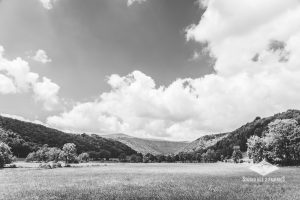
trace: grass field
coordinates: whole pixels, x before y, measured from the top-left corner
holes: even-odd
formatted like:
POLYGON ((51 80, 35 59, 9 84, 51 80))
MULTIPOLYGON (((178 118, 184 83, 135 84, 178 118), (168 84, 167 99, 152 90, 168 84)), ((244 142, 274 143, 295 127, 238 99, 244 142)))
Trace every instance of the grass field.
POLYGON ((0 170, 0 199, 7 200, 11 199, 15 200, 52 199, 50 200, 61 199, 73 200, 82 199, 86 200, 95 199, 177 199, 200 199, 245 200, 255 199, 260 200, 264 199, 275 200, 300 200, 300 167, 285 167, 269 175, 268 177, 285 177, 285 182, 243 182, 242 177, 260 177, 259 175, 249 170, 247 164, 212 163, 214 164, 186 164, 182 163, 170 164, 165 163, 145 164, 116 163, 104 164, 97 166, 91 166, 54 169, 49 170, 45 169, 28 168, 6 169, 0 170))

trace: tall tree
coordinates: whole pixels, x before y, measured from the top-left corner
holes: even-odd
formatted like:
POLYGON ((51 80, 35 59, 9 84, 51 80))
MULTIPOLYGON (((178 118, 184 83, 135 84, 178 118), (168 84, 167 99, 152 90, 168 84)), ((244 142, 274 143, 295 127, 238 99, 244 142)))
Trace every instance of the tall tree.
POLYGON ((62 153, 61 151, 60 157, 64 159, 66 163, 66 164, 70 162, 71 161, 75 160, 77 154, 76 145, 73 143, 68 143, 64 144, 64 145, 62 149, 62 153))

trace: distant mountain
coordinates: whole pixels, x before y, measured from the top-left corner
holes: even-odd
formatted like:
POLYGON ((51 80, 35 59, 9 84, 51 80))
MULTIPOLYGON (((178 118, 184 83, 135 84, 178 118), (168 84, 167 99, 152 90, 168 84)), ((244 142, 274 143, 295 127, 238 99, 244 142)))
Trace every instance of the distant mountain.
POLYGON ((268 124, 273 121, 277 119, 294 119, 300 123, 300 110, 288 110, 288 111, 281 113, 276 114, 272 116, 264 118, 256 117, 254 121, 250 122, 231 132, 220 134, 214 135, 204 136, 189 144, 179 151, 185 152, 200 151, 211 149, 215 150, 219 155, 223 155, 225 157, 231 157, 233 150, 233 146, 239 145, 242 152, 247 152, 247 139, 254 135, 261 137, 264 131, 268 130, 268 124))
POLYGON ((0 116, 0 140, 5 142, 11 147, 14 154, 19 157, 26 157, 29 152, 36 150, 42 145, 47 144, 51 147, 55 147, 62 148, 65 143, 73 143, 76 145, 78 153, 92 151, 98 152, 104 150, 109 151, 112 157, 118 157, 122 153, 129 155, 136 153, 137 152, 125 144, 115 140, 101 137, 97 135, 79 134, 66 133, 58 130, 54 129, 38 124, 22 121, 15 119, 0 116))
POLYGON ((178 142, 161 140, 153 139, 146 139, 133 137, 125 134, 119 133, 121 134, 118 134, 102 135, 102 137, 114 139, 127 145, 136 151, 141 153, 144 154, 150 153, 154 155, 164 154, 164 155, 177 153, 177 151, 185 146, 186 146, 187 142, 178 142))

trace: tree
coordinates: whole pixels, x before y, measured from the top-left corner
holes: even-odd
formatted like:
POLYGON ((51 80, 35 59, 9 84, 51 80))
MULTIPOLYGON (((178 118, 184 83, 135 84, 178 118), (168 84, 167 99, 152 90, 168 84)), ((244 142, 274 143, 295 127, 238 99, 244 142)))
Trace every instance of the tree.
POLYGON ((242 160, 242 153, 240 149, 239 148, 235 148, 232 155, 232 158, 235 163, 238 163, 241 158, 242 160))
POLYGON ((5 162, 3 154, 0 152, 0 168, 3 168, 5 164, 5 162))
POLYGON ((76 156, 76 145, 73 143, 68 143, 64 144, 62 151, 60 154, 60 156, 63 160, 64 159, 66 164, 75 160, 76 156))
POLYGON ((293 119, 284 119, 280 120, 276 120, 268 125, 269 130, 268 131, 263 139, 266 145, 266 150, 265 150, 267 158, 275 163, 286 165, 294 164, 299 163, 299 150, 298 148, 300 144, 300 128, 297 121, 293 119))
POLYGON ((11 151, 9 146, 6 144, 2 142, 0 142, 0 168, 3 168, 5 164, 10 164, 13 160, 13 155, 11 151))
POLYGON ((125 153, 121 153, 119 156, 120 163, 121 162, 126 162, 126 154, 125 153))
POLYGON ((36 151, 36 156, 35 154, 37 161, 47 162, 48 160, 48 154, 49 148, 47 144, 44 145, 40 148, 38 149, 40 150, 36 151))
POLYGON ((247 147, 248 145, 247 152, 247 153, 250 159, 253 159, 253 162, 256 163, 257 163, 263 160, 265 156, 264 155, 265 143, 263 139, 257 136, 251 136, 247 141, 247 147))
POLYGON ((154 162, 156 158, 155 156, 150 153, 147 153, 144 157, 143 161, 146 162, 154 162))
POLYGON ((109 160, 110 156, 111 158, 111 153, 109 151, 105 150, 100 150, 99 155, 101 159, 104 159, 109 160))
POLYGON ((26 162, 30 162, 37 161, 37 157, 36 152, 32 152, 28 154, 25 160, 26 162))
POLYGON ((134 163, 138 162, 138 156, 135 154, 134 154, 130 156, 130 162, 134 163))
POLYGON ((89 162, 89 154, 87 153, 81 153, 78 157, 79 162, 89 162))
POLYGON ((59 148, 53 147, 54 148, 49 148, 47 152, 46 153, 48 159, 46 160, 51 161, 58 162, 60 154, 61 154, 61 150, 59 148))
POLYGON ((202 158, 203 158, 205 162, 215 162, 216 160, 216 154, 214 150, 210 149, 208 149, 206 153, 202 154, 202 158))
POLYGON ((164 155, 157 155, 156 157, 158 162, 160 163, 165 161, 166 159, 164 155))
POLYGON ((268 130, 264 133, 264 137, 260 138, 256 136, 249 138, 247 143, 248 145, 248 154, 250 158, 253 158, 254 162, 260 162, 263 158, 267 158, 271 162, 284 165, 293 165, 300 164, 300 127, 297 121, 293 119, 286 119, 278 120, 278 119, 268 124, 268 130))
POLYGON ((201 162, 202 158, 201 154, 200 153, 196 153, 195 155, 195 159, 197 162, 201 162))
POLYGON ((168 163, 174 162, 173 156, 169 155, 167 155, 166 158, 166 162, 170 162, 168 163))

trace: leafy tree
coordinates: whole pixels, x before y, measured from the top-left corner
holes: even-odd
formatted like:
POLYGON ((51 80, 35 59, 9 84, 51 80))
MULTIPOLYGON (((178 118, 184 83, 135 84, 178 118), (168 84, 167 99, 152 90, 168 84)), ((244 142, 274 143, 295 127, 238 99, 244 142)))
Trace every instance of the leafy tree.
POLYGON ((27 162, 39 161, 38 160, 36 153, 37 152, 32 152, 28 154, 25 160, 27 162))
POLYGON ((121 153, 119 156, 120 163, 121 162, 126 162, 126 154, 125 153, 121 153))
POLYGON ((40 147, 38 151, 36 151, 36 155, 35 155, 37 159, 37 161, 47 162, 48 160, 48 154, 49 148, 47 144, 45 146, 44 144, 41 148, 40 147))
POLYGON ((5 164, 10 164, 13 160, 13 155, 11 151, 9 146, 6 144, 2 142, 0 142, 0 168, 3 168, 5 164))
POLYGON ((208 149, 206 153, 202 154, 202 156, 205 162, 215 162, 216 160, 216 154, 214 150, 210 149, 208 149))
POLYGON ((242 153, 239 148, 235 148, 232 155, 232 158, 235 163, 238 163, 241 158, 242 160, 242 153))
POLYGON ((276 163, 282 164, 284 165, 295 164, 299 162, 299 155, 298 148, 300 144, 300 128, 297 121, 292 119, 285 119, 281 120, 276 120, 270 123, 268 127, 270 128, 263 139, 266 145, 266 154, 267 158, 276 163))
POLYGON ((0 152, 0 168, 3 168, 5 164, 5 162, 3 154, 0 152))
POLYGON ((257 137, 250 137, 247 143, 248 145, 248 154, 250 158, 253 158, 254 162, 258 162, 264 158, 266 158, 271 162, 280 164, 285 165, 295 165, 300 163, 300 127, 297 121, 293 119, 283 119, 279 120, 276 120, 268 124, 268 129, 265 133, 264 137, 261 138, 257 137))
POLYGON ((46 160, 51 161, 58 162, 60 154, 61 154, 61 149, 54 147, 53 148, 49 148, 47 152, 46 153, 48 159, 46 160))
POLYGON ((144 162, 154 162, 156 159, 156 157, 150 153, 147 153, 144 157, 144 162))
POLYGON ((173 156, 169 155, 167 155, 166 158, 166 162, 170 162, 168 163, 174 162, 174 160, 173 156))
POLYGON ((110 156, 111 158, 111 153, 109 151, 105 150, 100 150, 99 155, 101 159, 104 159, 109 160, 110 156))
POLYGON ((89 154, 87 153, 81 153, 78 157, 79 162, 89 162, 89 154))
POLYGON ((164 155, 157 155, 156 158, 157 162, 159 162, 160 163, 165 161, 166 159, 164 155))
POLYGON ((60 153, 60 157, 65 160, 65 162, 66 164, 75 160, 76 156, 76 151, 77 153, 76 146, 74 143, 67 143, 63 145, 62 152, 60 153))
POLYGON ((195 159, 197 162, 201 162, 202 158, 201 154, 200 153, 196 153, 195 155, 195 159))
POLYGON ((130 162, 135 163, 139 162, 138 161, 138 156, 135 154, 134 154, 130 156, 130 162))
POLYGON ((257 163, 263 160, 265 156, 264 155, 265 143, 263 139, 257 136, 252 136, 248 139, 247 143, 248 149, 247 148, 247 153, 250 159, 253 159, 253 162, 256 163, 257 163))

